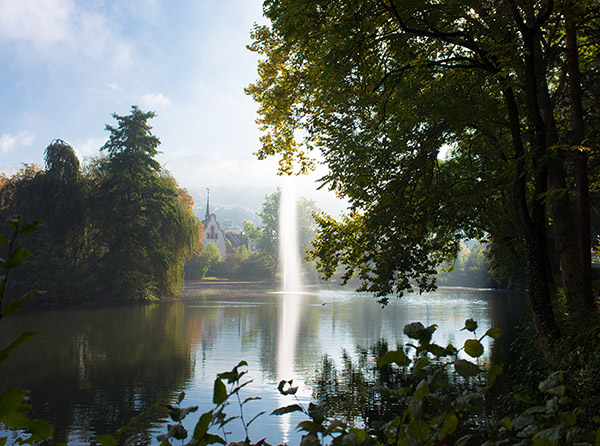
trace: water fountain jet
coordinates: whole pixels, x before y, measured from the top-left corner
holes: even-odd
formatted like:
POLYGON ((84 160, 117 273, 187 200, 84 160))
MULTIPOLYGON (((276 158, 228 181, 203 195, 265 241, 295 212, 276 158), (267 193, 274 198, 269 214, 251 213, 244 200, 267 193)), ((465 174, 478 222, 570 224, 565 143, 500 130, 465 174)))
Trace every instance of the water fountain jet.
MULTIPOLYGON (((298 384, 298 378, 295 374, 295 364, 296 350, 299 327, 301 296, 300 260, 298 244, 297 215, 297 206, 293 178, 286 177, 281 191, 279 207, 279 254, 282 282, 280 327, 278 343, 277 380, 289 380, 294 379, 294 385, 298 384)), ((288 434, 292 431, 290 413, 281 417, 281 427, 284 434, 284 443, 289 440, 288 434)), ((283 398, 280 403, 287 404, 283 398)))
POLYGON ((298 245, 297 214, 297 209, 294 183, 292 178, 286 178, 280 196, 279 225, 279 256, 281 264, 281 269, 283 292, 288 293, 301 291, 300 266, 300 262, 298 245))

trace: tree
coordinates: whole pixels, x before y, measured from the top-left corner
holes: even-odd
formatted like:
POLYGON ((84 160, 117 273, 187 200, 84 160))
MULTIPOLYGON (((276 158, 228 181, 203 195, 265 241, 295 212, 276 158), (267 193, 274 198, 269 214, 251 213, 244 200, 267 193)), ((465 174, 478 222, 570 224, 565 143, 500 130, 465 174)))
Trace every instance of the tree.
POLYGON ((45 151, 45 181, 43 194, 40 198, 44 205, 41 211, 44 215, 47 224, 56 235, 58 244, 63 243, 67 237, 82 233, 81 228, 84 223, 84 198, 83 181, 80 169, 80 163, 73 148, 64 141, 58 139, 51 142, 45 151))
POLYGON ((333 190, 349 199, 352 211, 339 222, 327 216, 318 219, 319 231, 314 252, 326 277, 344 265, 347 278, 356 273, 363 282, 362 289, 373 291, 385 302, 390 294, 411 291, 415 282, 421 291, 435 287, 436 265, 456 255, 459 239, 487 236, 503 240, 503 234, 514 233, 523 250, 534 320, 541 336, 550 340, 560 336, 551 305, 552 267, 549 239, 550 215, 563 284, 572 311, 583 314, 593 307, 591 288, 587 272, 589 245, 587 214, 586 148, 598 143, 595 135, 584 140, 568 115, 581 104, 590 114, 576 112, 577 119, 598 120, 591 109, 597 93, 598 61, 586 57, 577 70, 569 69, 565 54, 598 54, 599 34, 586 24, 597 23, 597 4, 583 0, 565 14, 553 0, 538 2, 467 2, 384 0, 330 2, 325 0, 267 0, 264 11, 273 26, 256 26, 250 49, 266 57, 259 64, 259 80, 246 90, 258 102, 263 134, 259 157, 281 155, 281 171, 290 172, 295 161, 302 171, 310 168, 310 151, 319 150, 330 173, 322 180, 333 190), (566 44, 566 17, 579 34, 570 46, 566 44), (581 87, 577 94, 566 94, 568 84, 581 87), (449 148, 449 159, 439 160, 440 149, 449 148))
POLYGON ((205 278, 207 272, 221 262, 221 256, 216 244, 212 243, 208 243, 203 245, 199 253, 195 254, 187 263, 185 267, 185 275, 186 279, 194 279, 196 280, 205 278))
MULTIPOLYGON (((279 259, 279 217, 281 190, 277 191, 265 197, 261 212, 256 213, 262 219, 262 226, 258 227, 251 222, 245 221, 243 233, 250 240, 255 242, 261 256, 260 263, 271 272, 272 277, 276 275, 279 259)), ((301 197, 296 202, 297 209, 298 253, 301 259, 305 258, 315 236, 316 228, 315 216, 321 213, 314 201, 301 197)), ((301 262, 305 274, 311 273, 312 266, 307 262, 301 262)))
POLYGON ((154 298, 158 295, 172 295, 178 293, 183 285, 183 270, 185 262, 193 255, 200 241, 201 232, 199 220, 193 215, 189 195, 179 189, 174 179, 162 169, 154 157, 158 152, 159 139, 153 135, 147 121, 155 115, 151 112, 143 112, 134 105, 129 116, 112 115, 119 122, 117 127, 105 126, 110 133, 109 140, 101 149, 109 154, 99 162, 96 174, 98 187, 93 198, 94 222, 97 228, 98 244, 104 248, 98 260, 102 274, 98 282, 101 289, 108 295, 121 300, 134 300, 154 298))
POLYGON ((27 289, 34 283, 37 288, 47 291, 51 298, 70 293, 65 291, 81 281, 74 278, 81 276, 80 262, 82 252, 81 247, 84 235, 85 215, 85 205, 84 186, 81 174, 79 161, 72 147, 62 140, 53 140, 45 151, 45 169, 32 165, 27 165, 9 180, 2 189, 3 207, 2 215, 6 218, 11 215, 21 215, 29 221, 41 220, 42 224, 31 238, 31 243, 38 256, 26 260, 18 271, 13 284, 15 288, 27 289))
POLYGON ((108 155, 94 160, 82 171, 74 149, 63 140, 54 140, 45 150, 45 169, 35 165, 25 165, 21 171, 0 183, 0 216, 20 214, 29 221, 42 220, 42 224, 32 237, 32 247, 39 255, 24 262, 12 286, 33 286, 48 291, 46 298, 54 300, 112 299, 125 301, 154 298, 160 296, 177 294, 183 288, 183 268, 186 261, 198 250, 202 232, 200 223, 193 213, 193 199, 185 189, 180 189, 175 181, 154 158, 160 141, 153 135, 147 121, 155 114, 143 112, 134 106, 129 116, 113 115, 119 125, 106 127, 111 136, 102 148, 108 155))

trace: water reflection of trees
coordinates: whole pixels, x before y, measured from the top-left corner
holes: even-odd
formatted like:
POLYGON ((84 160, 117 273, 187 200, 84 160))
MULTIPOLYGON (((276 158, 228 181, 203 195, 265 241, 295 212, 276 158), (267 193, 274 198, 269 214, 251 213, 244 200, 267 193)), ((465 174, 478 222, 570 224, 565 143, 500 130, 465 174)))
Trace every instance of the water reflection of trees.
MULTIPOLYGON (((170 402, 175 392, 181 389, 190 379, 192 372, 188 327, 184 324, 183 304, 133 306, 96 310, 65 311, 38 315, 23 315, 7 320, 6 330, 16 332, 30 327, 41 333, 35 339, 14 353, 10 360, 1 365, 0 384, 2 388, 17 386, 30 389, 36 417, 46 419, 56 427, 55 437, 58 441, 73 440, 89 440, 94 434, 111 433, 127 423, 142 410, 158 403, 170 402)), ((145 442, 149 443, 149 430, 160 421, 160 414, 154 411, 141 419, 136 428, 145 442)))
MULTIPOLYGON (((369 346, 383 338, 393 343, 405 340, 402 329, 405 324, 416 321, 429 325, 435 323, 441 325, 434 337, 441 343, 461 344, 467 334, 459 331, 468 317, 479 321, 482 335, 490 326, 501 326, 506 333, 499 341, 492 344, 489 358, 499 352, 500 357, 505 357, 507 345, 513 337, 512 326, 516 323, 523 298, 519 295, 511 295, 480 290, 445 290, 429 296, 411 296, 400 302, 392 301, 383 310, 369 295, 358 295, 351 293, 346 297, 324 302, 321 295, 303 295, 297 307, 298 322, 293 351, 296 374, 314 370, 323 351, 323 342, 339 345, 340 351, 330 353, 336 355, 341 354, 341 346, 351 349, 355 346, 369 346)), ((212 350, 216 339, 226 333, 234 333, 241 344, 240 351, 256 351, 261 372, 266 379, 277 381, 278 348, 282 322, 281 313, 284 295, 270 293, 264 290, 206 290, 198 295, 207 305, 197 309, 197 316, 202 319, 201 351, 212 350)))

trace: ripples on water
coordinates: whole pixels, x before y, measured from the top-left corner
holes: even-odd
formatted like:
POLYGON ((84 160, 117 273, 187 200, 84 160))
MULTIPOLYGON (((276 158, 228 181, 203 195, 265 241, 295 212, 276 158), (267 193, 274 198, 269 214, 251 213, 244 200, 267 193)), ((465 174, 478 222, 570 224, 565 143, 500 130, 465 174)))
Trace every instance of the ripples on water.
MULTIPOLYGON (((13 354, 8 362, 0 365, 0 383, 3 388, 18 386, 31 389, 37 416, 48 420, 56 426, 56 439, 82 445, 95 434, 113 432, 146 407, 171 401, 181 390, 187 393, 185 404, 201 406, 187 425, 191 430, 200 413, 212 409, 212 389, 216 374, 230 369, 243 359, 249 363, 248 378, 254 382, 246 388, 244 397, 260 395, 262 400, 250 403, 245 411, 249 420, 256 412, 294 403, 279 396, 276 387, 280 378, 291 379, 300 386, 299 396, 305 403, 311 399, 311 385, 324 354, 339 362, 343 350, 355 355, 357 346, 368 348, 382 338, 392 347, 406 341, 401 329, 406 323, 420 321, 425 325, 438 324, 433 341, 443 345, 450 342, 459 347, 469 335, 461 330, 467 317, 479 322, 479 337, 491 326, 501 326, 509 338, 521 306, 522 296, 471 289, 442 289, 434 293, 410 294, 400 299, 392 299, 383 310, 371 295, 339 289, 310 291, 293 295, 255 288, 239 289, 208 289, 190 283, 184 298, 176 302, 91 310, 68 310, 37 314, 16 315, 2 321, 3 341, 22 331, 34 330, 42 333, 13 354)), ((297 444, 299 437, 294 427, 303 417, 293 414, 284 418, 264 415, 250 428, 251 439, 266 438, 272 445, 285 440, 297 444)), ((154 441, 161 422, 159 413, 150 413, 140 425, 148 441, 154 441)), ((486 342, 485 362, 501 348, 486 342)), ((242 429, 237 426, 229 440, 243 439, 242 429)))

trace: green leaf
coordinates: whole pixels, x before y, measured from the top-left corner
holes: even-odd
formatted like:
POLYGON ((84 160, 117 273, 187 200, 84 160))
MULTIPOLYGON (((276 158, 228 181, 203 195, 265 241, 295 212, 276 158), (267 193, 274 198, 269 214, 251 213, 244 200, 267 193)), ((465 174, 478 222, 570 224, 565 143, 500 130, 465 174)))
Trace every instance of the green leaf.
POLYGON ((514 398, 527 404, 536 404, 536 401, 531 398, 531 397, 527 395, 523 395, 516 393, 514 394, 514 398))
POLYGON ((180 411, 180 419, 175 421, 181 421, 190 413, 196 412, 198 410, 198 406, 189 406, 191 407, 182 408, 180 411))
POLYGON ((7 390, 0 395, 0 421, 7 415, 13 412, 23 410, 24 406, 23 403, 25 399, 29 394, 29 392, 25 390, 16 388, 12 388, 7 390))
POLYGON ((238 416, 233 416, 221 421, 219 421, 219 427, 221 428, 224 426, 237 419, 241 417, 238 416))
POLYGON ((23 304, 29 299, 38 294, 38 290, 33 290, 25 295, 20 299, 7 303, 3 309, 3 315, 7 316, 13 314, 18 311, 23 304))
MULTIPOLYGON (((173 421, 178 422, 182 421, 188 414, 194 412, 198 410, 198 406, 192 406, 185 408, 181 408, 170 404, 164 406, 167 410, 169 415, 173 421)), ((131 422, 130 424, 120 429, 121 433, 130 428, 132 424, 131 422)))
POLYGON ((214 404, 219 405, 226 401, 228 397, 226 387, 222 380, 218 377, 216 378, 214 383, 213 402, 214 404))
POLYGON ((498 376, 499 376, 503 369, 503 366, 498 364, 494 364, 490 369, 488 373, 488 388, 492 386, 498 376))
POLYGON ((406 324, 403 328, 403 333, 410 338, 418 340, 420 339, 420 337, 425 330, 425 328, 421 322, 412 322, 414 323, 406 324))
POLYGON ((357 440, 356 443, 360 445, 360 444, 364 443, 367 438, 368 438, 368 434, 364 429, 354 428, 350 428, 350 432, 355 435, 357 440))
POLYGON ((417 361, 413 370, 413 373, 415 373, 427 365, 430 364, 430 360, 425 356, 423 356, 417 361))
POLYGON ((227 443, 224 439, 217 435, 209 434, 205 434, 201 441, 196 445, 199 446, 203 446, 217 443, 225 445, 227 443))
POLYGON ((557 444, 556 443, 545 437, 538 437, 533 439, 532 446, 554 446, 557 444))
POLYGON ((422 380, 418 385, 415 392, 413 393, 413 397, 420 401, 424 399, 428 394, 429 396, 430 390, 428 384, 425 380, 422 380))
POLYGON ((182 391, 178 396, 178 403, 181 403, 185 397, 185 392, 182 391))
POLYGON ((4 234, 0 232, 0 247, 6 245, 9 241, 9 240, 4 234))
POLYGON ((19 335, 10 345, 0 351, 0 363, 4 362, 9 356, 11 352, 21 345, 29 341, 34 335, 38 334, 38 332, 24 332, 19 335))
POLYGON ((502 334, 502 329, 500 328, 491 328, 487 330, 485 334, 486 335, 494 339, 498 339, 502 334))
POLYGON ((11 269, 17 266, 25 259, 30 256, 31 256, 31 252, 23 247, 22 245, 18 245, 10 255, 7 259, 2 262, 5 269, 11 269))
POLYGON ((303 408, 299 405, 298 404, 295 404, 283 407, 282 407, 275 410, 270 414, 273 415, 283 415, 292 412, 298 411, 303 412, 303 408))
POLYGON ((293 380, 285 381, 287 380, 281 380, 278 386, 278 391, 283 395, 288 395, 292 394, 293 395, 297 393, 298 387, 292 387, 293 380), (286 384, 290 384, 289 385, 288 389, 285 389, 286 384))
POLYGON ((458 417, 454 414, 450 414, 445 417, 443 422, 442 427, 439 431, 439 433, 442 439, 452 434, 456 431, 459 422, 458 417))
POLYGON ((7 219, 6 219, 5 223, 9 226, 16 229, 22 224, 22 219, 18 216, 12 216, 7 219))
POLYGON ((429 435, 431 431, 429 425, 425 421, 418 419, 413 419, 409 424, 407 429, 407 433, 414 438, 419 440, 423 439, 429 435))
POLYGON ((333 432, 337 430, 338 428, 342 427, 342 432, 343 430, 344 423, 340 420, 336 419, 337 420, 334 420, 329 424, 324 432, 325 435, 329 435, 333 432))
POLYGON ((430 342, 432 335, 437 329, 437 325, 432 325, 426 328, 423 326, 421 322, 416 322, 405 325, 403 329, 404 334, 410 338, 419 340, 423 344, 427 344, 430 342))
POLYGON ((381 367, 382 366, 392 364, 390 363, 395 363, 400 366, 407 366, 412 362, 402 350, 395 350, 393 351, 389 351, 379 358, 377 362, 377 366, 381 367))
POLYGON ((562 424, 571 427, 575 425, 577 421, 577 416, 575 413, 571 412, 560 412, 559 414, 559 418, 562 424))
POLYGON ((325 421, 327 413, 327 407, 325 403, 321 403, 317 404, 310 402, 308 409, 308 414, 316 423, 321 424, 325 421))
POLYGON ((445 350, 446 350, 447 354, 453 354, 457 353, 458 350, 452 344, 448 344, 445 350))
POLYGON ((484 352, 484 348, 483 346, 478 340, 474 339, 469 339, 465 341, 464 345, 464 349, 466 353, 470 356, 474 358, 480 357, 483 353, 484 352))
POLYGON ((446 349, 436 344, 427 344, 425 348, 427 351, 431 353, 438 358, 441 357, 448 355, 448 353, 446 349))
POLYGON ((553 378, 548 378, 539 383, 538 388, 541 392, 547 393, 553 395, 559 396, 561 397, 565 395, 566 389, 565 385, 557 385, 559 381, 553 378))
POLYGON ((117 440, 111 435, 109 434, 105 434, 107 435, 100 435, 95 437, 94 440, 100 444, 102 446, 117 446, 118 444, 117 440))
POLYGON ((38 220, 32 223, 24 223, 19 232, 20 235, 29 235, 34 232, 39 224, 41 224, 41 220, 38 220))
POLYGON ((480 371, 479 367, 475 364, 469 361, 462 359, 460 359, 455 362, 454 366, 457 373, 461 376, 465 378, 476 376, 480 371))
POLYGON ((326 430, 325 429, 322 425, 310 420, 306 420, 299 423, 298 423, 297 427, 299 430, 303 430, 308 432, 311 433, 316 433, 323 432, 326 430))
POLYGON ((473 332, 477 329, 478 325, 476 321, 470 318, 465 321, 465 325, 463 329, 460 330, 465 330, 465 329, 471 332, 473 332))
POLYGON ((262 411, 257 414, 249 421, 248 420, 247 426, 250 426, 255 420, 267 412, 263 411, 262 411))
POLYGON ((193 434, 193 439, 200 440, 206 434, 210 426, 210 424, 213 419, 213 410, 205 413, 201 416, 196 425, 193 434))
POLYGON ((455 400, 455 405, 458 410, 463 412, 470 413, 480 413, 484 406, 485 401, 482 394, 473 392, 471 393, 463 394, 455 400))
POLYGON ((52 440, 54 432, 54 427, 44 420, 34 420, 30 425, 28 429, 32 435, 31 439, 37 441, 42 441, 46 442, 52 440))
POLYGON ((500 423, 506 430, 511 431, 513 430, 513 426, 511 421, 510 418, 509 418, 505 416, 501 421, 500 423))

